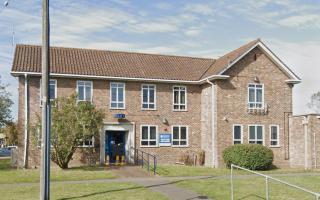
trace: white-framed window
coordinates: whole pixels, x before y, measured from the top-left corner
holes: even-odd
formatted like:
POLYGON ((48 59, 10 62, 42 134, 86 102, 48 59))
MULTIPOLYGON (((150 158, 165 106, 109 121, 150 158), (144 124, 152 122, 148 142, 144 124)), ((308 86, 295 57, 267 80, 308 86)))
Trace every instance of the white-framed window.
POLYGON ((262 109, 264 106, 264 85, 262 84, 250 83, 248 86, 248 108, 251 109, 262 109))
MULTIPOLYGON (((50 79, 49 82, 49 95, 50 101, 52 101, 56 99, 57 97, 57 80, 55 79, 50 79)), ((39 94, 40 96, 39 95, 40 100, 40 104, 42 107, 42 82, 40 78, 39 94)))
POLYGON ((85 138, 78 140, 78 147, 94 147, 94 137, 88 137, 90 138, 85 138))
POLYGON ((92 81, 77 81, 77 87, 78 101, 88 101, 92 102, 93 90, 93 85, 92 81))
POLYGON ((156 147, 158 143, 157 142, 157 126, 153 125, 141 125, 141 135, 140 146, 143 147, 156 147))
POLYGON ((243 143, 243 126, 238 124, 234 124, 233 127, 233 144, 239 144, 243 143))
POLYGON ((187 87, 185 86, 173 86, 173 110, 176 111, 186 111, 187 109, 187 87))
POLYGON ((249 139, 249 143, 254 144, 264 144, 264 126, 262 125, 249 125, 248 127, 249 139))
POLYGON ((155 110, 156 108, 156 85, 150 84, 142 84, 141 89, 141 93, 142 106, 142 110, 155 110))
POLYGON ((280 146, 279 141, 279 125, 270 125, 270 146, 273 147, 278 147, 280 146))
POLYGON ((110 108, 113 109, 125 109, 125 83, 116 82, 112 82, 111 84, 110 82, 110 108))
POLYGON ((179 125, 175 125, 173 126, 172 127, 172 146, 184 147, 188 146, 188 126, 179 125))

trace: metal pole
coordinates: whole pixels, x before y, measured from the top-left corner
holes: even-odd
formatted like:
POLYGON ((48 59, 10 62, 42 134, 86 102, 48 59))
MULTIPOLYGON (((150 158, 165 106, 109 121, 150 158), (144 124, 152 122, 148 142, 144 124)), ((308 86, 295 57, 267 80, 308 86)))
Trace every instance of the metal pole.
POLYGON ((144 155, 143 157, 144 152, 142 150, 142 169, 144 165, 144 155))
POLYGON ((154 157, 154 175, 156 175, 156 164, 157 166, 156 161, 156 157, 154 155, 153 159, 154 157))
POLYGON ((268 181, 268 177, 265 177, 266 189, 266 200, 269 200, 269 188, 268 181))
POLYGON ((231 192, 231 200, 234 200, 234 193, 233 189, 234 191, 233 184, 233 164, 231 164, 231 173, 230 178, 231 192))
POLYGON ((148 156, 148 172, 150 172, 150 165, 149 158, 149 154, 147 154, 148 156))
POLYGON ((42 0, 42 55, 42 100, 43 104, 42 111, 42 137, 41 158, 41 162, 40 185, 40 200, 50 200, 50 186, 49 182, 50 178, 50 102, 49 85, 50 69, 49 62, 50 64, 49 52, 50 40, 49 31, 50 33, 49 26, 49 0, 42 0))

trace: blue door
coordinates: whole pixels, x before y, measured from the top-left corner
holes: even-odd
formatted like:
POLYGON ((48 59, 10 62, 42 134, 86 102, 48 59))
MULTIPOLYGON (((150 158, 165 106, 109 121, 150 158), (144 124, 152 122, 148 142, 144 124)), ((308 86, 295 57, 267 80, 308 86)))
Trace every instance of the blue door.
POLYGON ((109 163, 115 163, 116 161, 116 156, 120 156, 118 157, 120 158, 125 155, 125 131, 106 131, 105 150, 106 155, 110 156, 109 157, 109 163))

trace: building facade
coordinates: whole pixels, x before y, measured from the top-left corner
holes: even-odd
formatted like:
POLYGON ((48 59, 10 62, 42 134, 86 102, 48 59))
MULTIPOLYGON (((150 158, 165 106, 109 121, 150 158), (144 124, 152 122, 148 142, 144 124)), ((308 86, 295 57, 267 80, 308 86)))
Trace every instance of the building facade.
MULTIPOLYGON (((61 48, 55 47, 51 49, 51 65, 50 98, 56 98, 78 93, 78 101, 90 101, 105 113, 104 125, 98 138, 83 140, 72 162, 86 162, 81 155, 81 148, 96 147, 97 158, 101 164, 114 161, 114 151, 122 152, 129 163, 132 156, 132 148, 137 148, 149 153, 156 155, 159 163, 170 163, 183 162, 186 157, 197 157, 196 163, 214 167, 223 167, 222 151, 228 146, 241 143, 256 143, 270 147, 273 151, 275 156, 274 163, 278 166, 290 166, 289 119, 292 114, 292 90, 294 85, 300 82, 299 78, 258 39, 247 44, 217 59, 210 59, 176 56, 170 56, 135 53, 104 51, 83 49, 61 48)), ((19 132, 19 166, 37 166, 39 162, 39 147, 32 142, 35 136, 31 134, 26 125, 34 123, 41 110, 40 88, 41 62, 41 50, 40 46, 24 45, 17 45, 12 71, 13 76, 19 77, 19 116, 18 120, 19 132)))

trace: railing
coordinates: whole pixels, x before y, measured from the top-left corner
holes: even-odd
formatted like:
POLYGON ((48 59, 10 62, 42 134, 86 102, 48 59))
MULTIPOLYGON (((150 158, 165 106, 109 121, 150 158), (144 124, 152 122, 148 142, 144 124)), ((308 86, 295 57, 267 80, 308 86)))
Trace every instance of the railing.
POLYGON ((231 189, 231 200, 234 200, 234 193, 233 174, 233 169, 235 168, 243 170, 257 175, 261 176, 265 178, 265 189, 266 195, 265 193, 266 198, 264 199, 269 200, 269 180, 272 180, 283 184, 296 189, 301 190, 314 196, 315 198, 315 200, 320 200, 320 193, 317 193, 301 187, 297 186, 281 180, 274 178, 270 176, 259 173, 242 167, 232 164, 231 165, 231 173, 230 177, 231 189))
POLYGON ((134 151, 134 161, 135 165, 141 165, 142 168, 145 168, 145 166, 150 174, 151 170, 155 176, 156 174, 157 164, 157 160, 156 156, 133 147, 130 148, 134 151))

